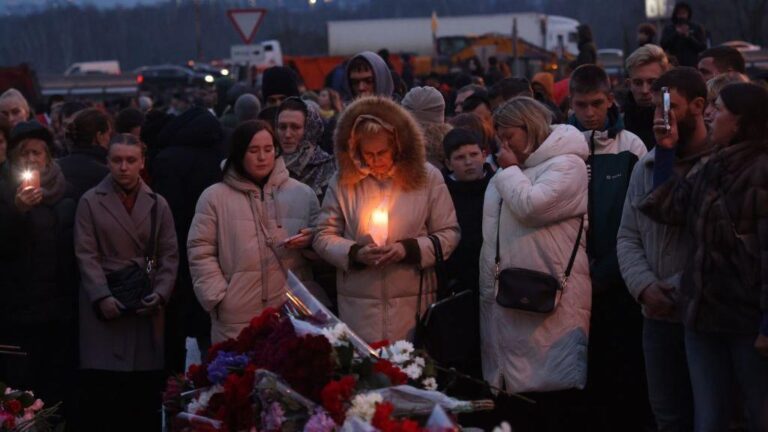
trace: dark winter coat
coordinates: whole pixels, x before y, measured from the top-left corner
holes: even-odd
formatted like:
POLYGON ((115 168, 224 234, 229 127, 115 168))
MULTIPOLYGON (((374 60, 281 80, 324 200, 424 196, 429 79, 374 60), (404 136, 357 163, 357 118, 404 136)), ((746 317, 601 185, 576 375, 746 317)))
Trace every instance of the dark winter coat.
POLYGON ((58 160, 59 165, 67 182, 67 190, 65 196, 74 199, 76 204, 83 194, 100 183, 109 172, 106 162, 107 156, 107 150, 99 146, 84 148, 73 148, 69 155, 58 160))
POLYGON ((654 106, 646 107, 638 106, 633 96, 630 92, 623 107, 623 117, 625 129, 637 135, 644 143, 648 151, 655 147, 656 143, 655 137, 653 131, 653 122, 655 110, 654 106))
MULTIPOLYGON (((58 174, 54 176, 57 190, 51 198, 45 198, 41 204, 24 213, 19 213, 14 204, 15 194, 19 184, 8 169, 0 180, 0 322, 12 327, 19 325, 33 325, 56 322, 65 323, 73 319, 75 311, 77 287, 76 268, 73 241, 73 231, 76 203, 71 199, 63 197, 65 181, 57 166, 52 165, 58 174)), ((43 184, 44 198, 47 193, 43 184)))
POLYGON ((223 176, 220 166, 223 156, 220 152, 223 131, 217 119, 204 108, 194 107, 170 121, 161 131, 157 140, 161 147, 151 164, 152 190, 166 198, 174 219, 179 249, 179 268, 176 289, 173 296, 182 307, 190 335, 204 334, 208 332, 208 315, 200 306, 195 297, 189 269, 186 246, 188 234, 195 212, 197 201, 204 190, 210 186, 221 181, 223 176))
POLYGON ((699 53, 707 48, 705 31, 703 27, 697 23, 689 22, 689 36, 682 35, 677 32, 674 24, 668 24, 663 31, 661 41, 661 47, 671 55, 677 59, 679 66, 685 66, 696 67, 699 53))
POLYGON ((717 150, 700 171, 691 176, 683 177, 685 173, 679 172, 652 192, 641 205, 640 209, 659 222, 674 225, 683 225, 690 236, 689 252, 681 283, 683 321, 686 326, 697 331, 717 333, 755 335, 759 329, 761 317, 768 309, 768 144, 764 142, 744 142, 717 150))
POLYGON ((483 203, 486 189, 493 175, 491 168, 487 164, 486 169, 486 175, 483 179, 469 182, 461 182, 454 179, 449 175, 444 176, 446 185, 450 193, 456 212, 457 219, 461 230, 461 240, 451 256, 447 261, 446 269, 449 279, 459 280, 461 289, 470 289, 477 295, 479 284, 479 257, 483 241, 482 233, 483 203))

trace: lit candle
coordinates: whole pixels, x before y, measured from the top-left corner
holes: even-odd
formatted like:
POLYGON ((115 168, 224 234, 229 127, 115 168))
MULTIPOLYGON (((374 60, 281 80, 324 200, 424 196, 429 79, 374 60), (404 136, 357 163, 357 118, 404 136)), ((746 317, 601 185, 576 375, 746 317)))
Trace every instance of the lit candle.
POLYGON ((388 210, 382 206, 378 206, 371 214, 369 230, 372 238, 377 246, 382 246, 386 244, 388 236, 388 210))
POLYGON ((38 170, 30 169, 26 169, 22 174, 22 188, 26 188, 31 187, 35 189, 40 188, 40 174, 38 170))

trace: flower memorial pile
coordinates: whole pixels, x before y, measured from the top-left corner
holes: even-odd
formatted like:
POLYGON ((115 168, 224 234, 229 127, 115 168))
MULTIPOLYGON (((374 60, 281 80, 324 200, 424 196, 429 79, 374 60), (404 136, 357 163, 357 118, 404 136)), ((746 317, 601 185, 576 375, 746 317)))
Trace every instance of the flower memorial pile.
POLYGON ((367 345, 311 297, 302 285, 292 289, 285 307, 280 310, 267 308, 249 324, 237 337, 211 346, 202 365, 191 365, 185 377, 170 377, 164 397, 164 411, 172 416, 171 431, 293 431, 328 432, 337 430, 434 431, 455 430, 454 423, 443 421, 435 427, 423 429, 420 422, 430 416, 436 405, 454 413, 476 410, 479 405, 453 399, 436 391, 435 369, 429 359, 405 341, 367 345))
POLYGON ((57 406, 44 409, 44 404, 40 399, 36 399, 31 391, 24 391, 14 390, 0 382, 0 432, 21 432, 25 431, 34 432, 40 432, 50 430, 50 426, 48 420, 57 411, 57 406))

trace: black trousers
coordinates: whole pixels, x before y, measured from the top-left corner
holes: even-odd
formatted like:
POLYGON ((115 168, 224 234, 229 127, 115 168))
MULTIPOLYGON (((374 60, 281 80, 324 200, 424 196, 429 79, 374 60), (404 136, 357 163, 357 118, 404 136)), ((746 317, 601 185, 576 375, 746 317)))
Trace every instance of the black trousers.
POLYGON ((111 431, 115 432, 144 431, 161 431, 161 413, 162 393, 165 382, 165 375, 163 371, 122 372, 99 370, 84 370, 80 372, 81 377, 78 431, 89 432, 111 431))

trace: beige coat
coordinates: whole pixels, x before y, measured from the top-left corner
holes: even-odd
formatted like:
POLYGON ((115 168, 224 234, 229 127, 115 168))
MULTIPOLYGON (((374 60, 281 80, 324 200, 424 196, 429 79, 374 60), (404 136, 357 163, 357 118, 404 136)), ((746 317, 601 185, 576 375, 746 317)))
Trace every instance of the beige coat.
MULTIPOLYGON (((392 341, 409 338, 414 327, 419 287, 422 270, 433 267, 435 261, 433 247, 427 236, 433 234, 439 237, 446 259, 459 243, 459 228, 451 198, 440 172, 425 161, 424 139, 412 116, 389 99, 372 97, 359 100, 348 107, 340 119, 336 131, 335 141, 339 172, 331 182, 324 200, 314 244, 315 251, 337 268, 337 287, 340 318, 364 339, 369 342, 387 339, 392 341), (399 146, 393 178, 387 181, 381 181, 362 173, 358 156, 348 141, 354 121, 361 114, 375 115, 393 125, 397 130, 399 146), (417 241, 420 258, 418 265, 399 263, 379 268, 365 268, 349 264, 349 249, 356 244, 363 245, 370 232, 369 222, 372 211, 387 197, 389 205, 388 244, 412 238, 417 241)), ((434 296, 436 285, 433 272, 429 270, 425 272, 422 311, 434 296)))
POLYGON ((96 311, 98 301, 110 295, 104 274, 124 268, 133 262, 143 266, 146 247, 151 227, 151 210, 153 202, 157 201, 157 261, 154 279, 154 291, 169 300, 176 280, 178 261, 178 250, 173 218, 165 198, 153 193, 149 187, 142 183, 132 213, 128 213, 120 200, 110 174, 94 188, 84 194, 77 208, 75 228, 75 249, 81 275, 79 322, 80 326, 80 368, 120 371, 162 370, 164 362, 164 346, 163 335, 164 317, 162 312, 149 316, 129 315, 106 321, 98 318, 96 311))
POLYGON ((199 199, 187 242, 190 267, 195 293, 203 308, 211 314, 213 343, 236 337, 244 327, 266 307, 279 307, 285 300, 285 270, 291 270, 302 280, 311 279, 311 271, 300 251, 278 246, 281 241, 297 233, 302 228, 314 226, 319 207, 316 195, 310 187, 290 178, 282 158, 278 158, 274 170, 263 190, 253 183, 242 178, 231 169, 225 175, 224 181, 216 184, 205 190, 199 199))

